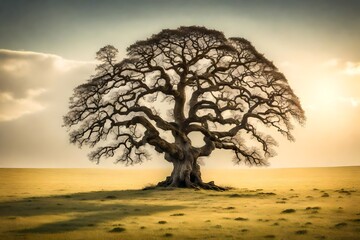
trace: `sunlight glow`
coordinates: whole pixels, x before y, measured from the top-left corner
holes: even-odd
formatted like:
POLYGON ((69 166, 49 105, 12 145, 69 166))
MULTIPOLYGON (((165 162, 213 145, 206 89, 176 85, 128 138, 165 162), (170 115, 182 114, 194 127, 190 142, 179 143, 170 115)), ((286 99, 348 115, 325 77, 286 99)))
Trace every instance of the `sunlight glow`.
POLYGON ((360 63, 348 62, 346 64, 345 74, 352 76, 356 75, 360 75, 360 63))
POLYGON ((54 64, 53 62, 55 69, 56 69, 62 72, 67 72, 75 68, 88 64, 95 64, 95 62, 89 61, 78 61, 65 59, 57 56, 55 56, 54 59, 54 64))

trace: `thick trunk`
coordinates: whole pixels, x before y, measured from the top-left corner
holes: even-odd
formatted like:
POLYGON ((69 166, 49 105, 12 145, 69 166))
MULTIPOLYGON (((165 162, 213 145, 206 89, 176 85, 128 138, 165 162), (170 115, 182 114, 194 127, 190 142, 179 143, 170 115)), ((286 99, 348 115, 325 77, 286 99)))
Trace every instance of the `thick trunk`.
POLYGON ((227 189, 223 187, 216 186, 213 181, 208 183, 203 183, 201 176, 200 166, 194 158, 193 156, 189 156, 181 161, 173 161, 173 170, 170 176, 167 177, 166 180, 158 183, 157 187, 194 188, 195 189, 208 189, 222 191, 227 189))
POLYGON ((170 176, 168 176, 165 180, 158 183, 156 187, 165 187, 205 189, 217 190, 219 191, 226 190, 229 188, 220 187, 215 185, 213 181, 208 183, 204 183, 201 178, 200 165, 196 162, 199 155, 198 150, 195 150, 191 145, 191 140, 185 135, 178 132, 173 132, 177 149, 181 149, 176 158, 174 154, 165 153, 165 159, 173 164, 173 170, 170 176))
POLYGON ((200 171, 196 171, 196 170, 192 161, 187 159, 188 160, 182 161, 177 161, 173 163, 173 170, 170 177, 171 182, 168 186, 175 187, 194 187, 200 183, 202 182, 201 177, 200 171))

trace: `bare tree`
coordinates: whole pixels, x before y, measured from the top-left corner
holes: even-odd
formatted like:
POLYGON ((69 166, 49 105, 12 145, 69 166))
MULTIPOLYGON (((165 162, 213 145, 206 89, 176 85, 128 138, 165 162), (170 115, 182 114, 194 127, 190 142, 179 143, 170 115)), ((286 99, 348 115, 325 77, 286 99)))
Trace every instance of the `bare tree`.
POLYGON ((201 27, 192 26, 175 29, 166 29, 144 41, 138 41, 127 49, 127 57, 120 62, 116 62, 117 49, 109 45, 102 48, 97 52, 97 59, 102 62, 97 67, 97 74, 83 84, 75 88, 73 96, 70 100, 70 110, 64 118, 64 125, 71 129, 70 138, 72 143, 93 147, 102 141, 103 145, 89 155, 91 160, 99 162, 101 158, 117 156, 116 162, 131 164, 141 163, 149 157, 145 147, 153 146, 157 152, 164 153, 164 158, 173 165, 173 172, 157 186, 183 187, 213 189, 219 190, 224 189, 212 183, 203 183, 200 171, 199 158, 208 156, 216 149, 232 150, 236 164, 243 162, 250 165, 264 165, 275 153, 272 147, 278 143, 270 136, 265 134, 259 130, 274 129, 293 141, 292 131, 294 119, 302 125, 305 121, 304 112, 297 97, 289 86, 286 78, 276 67, 253 47, 250 42, 242 38, 226 38, 222 32, 201 27), (188 135, 195 132, 203 137, 203 145, 195 147, 188 135))

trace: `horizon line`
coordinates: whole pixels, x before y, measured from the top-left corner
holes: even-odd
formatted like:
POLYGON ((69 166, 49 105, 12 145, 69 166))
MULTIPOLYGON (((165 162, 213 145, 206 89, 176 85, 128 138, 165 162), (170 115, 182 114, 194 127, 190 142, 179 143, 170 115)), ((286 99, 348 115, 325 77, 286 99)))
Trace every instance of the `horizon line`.
MULTIPOLYGON (((171 167, 172 166, 166 167, 147 167, 143 168, 135 166, 121 166, 121 168, 101 167, 98 168, 94 167, 0 167, 0 169, 84 169, 105 170, 157 170, 170 169, 171 167)), ((294 169, 315 168, 343 168, 360 167, 360 165, 340 165, 338 166, 319 166, 297 167, 278 167, 256 166, 242 166, 241 168, 237 167, 232 168, 228 167, 222 168, 210 167, 206 167, 202 166, 202 169, 215 170, 235 170, 256 169, 294 169)))

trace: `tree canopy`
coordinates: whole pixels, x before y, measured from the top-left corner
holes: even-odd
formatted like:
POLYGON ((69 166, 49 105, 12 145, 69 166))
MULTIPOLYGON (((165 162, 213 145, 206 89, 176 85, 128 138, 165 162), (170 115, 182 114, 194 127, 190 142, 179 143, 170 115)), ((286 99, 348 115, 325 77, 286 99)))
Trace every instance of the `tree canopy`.
POLYGON ((116 157, 116 162, 122 162, 126 164, 136 164, 148 159, 147 146, 152 146, 157 152, 164 153, 164 158, 175 166, 173 172, 160 186, 178 186, 212 188, 214 184, 210 186, 202 182, 198 162, 198 158, 208 156, 216 149, 231 150, 234 154, 236 163, 244 163, 252 165, 266 165, 269 158, 275 155, 273 148, 277 143, 270 135, 266 134, 266 129, 273 129, 279 132, 289 140, 294 141, 292 131, 294 122, 305 123, 305 116, 299 100, 289 85, 287 79, 272 63, 256 50, 250 42, 243 38, 226 38, 222 32, 196 26, 165 29, 145 40, 134 43, 127 50, 127 57, 120 61, 116 59, 118 50, 110 44, 98 50, 96 58, 101 62, 96 69, 96 74, 85 83, 75 88, 74 93, 70 100, 70 110, 64 118, 64 125, 70 128, 70 141, 80 146, 85 145, 92 147, 103 144, 90 154, 90 159, 99 163, 101 158, 116 157), (189 135, 194 132, 202 135, 204 145, 195 147, 189 135))

